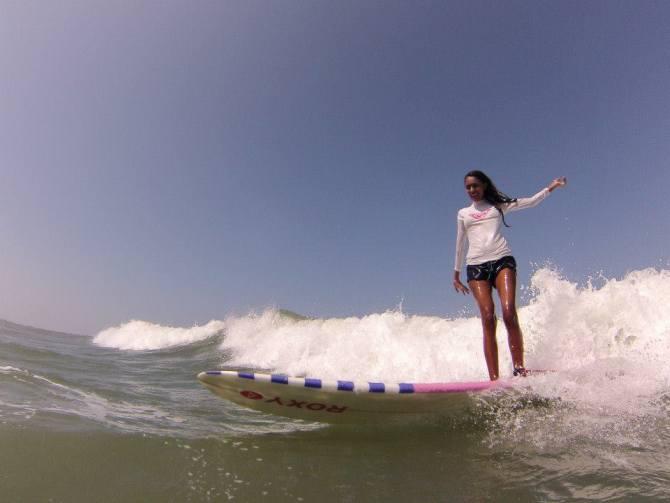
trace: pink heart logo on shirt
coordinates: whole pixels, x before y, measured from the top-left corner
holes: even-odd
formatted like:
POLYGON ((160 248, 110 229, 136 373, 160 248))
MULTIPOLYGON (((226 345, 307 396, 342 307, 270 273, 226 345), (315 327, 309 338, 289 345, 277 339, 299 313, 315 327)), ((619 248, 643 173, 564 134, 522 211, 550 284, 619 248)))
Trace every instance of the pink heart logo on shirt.
POLYGON ((476 220, 480 220, 486 217, 486 216, 491 209, 492 208, 489 208, 480 212, 474 212, 470 213, 470 217, 471 216, 476 220))

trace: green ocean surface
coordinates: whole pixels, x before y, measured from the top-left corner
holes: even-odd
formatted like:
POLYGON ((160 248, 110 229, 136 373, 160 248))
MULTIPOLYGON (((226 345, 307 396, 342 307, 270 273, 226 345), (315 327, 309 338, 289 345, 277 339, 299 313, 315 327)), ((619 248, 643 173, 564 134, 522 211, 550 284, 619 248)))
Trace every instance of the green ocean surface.
MULTIPOLYGON (((551 292, 554 311, 544 310, 542 297, 519 312, 527 333, 528 358, 540 362, 544 351, 553 354, 575 347, 572 367, 531 382, 535 400, 520 400, 512 394, 491 402, 473 400, 472 410, 462 416, 396 424, 381 420, 377 424, 337 426, 303 422, 256 413, 220 399, 201 386, 195 377, 201 370, 237 367, 284 371, 268 354, 280 359, 284 353, 301 358, 307 372, 318 378, 309 366, 359 379, 364 371, 356 361, 368 361, 377 378, 398 372, 407 359, 422 361, 429 378, 449 367, 439 362, 430 368, 430 356, 452 351, 463 363, 452 371, 485 372, 480 352, 459 346, 465 338, 478 348, 481 342, 477 318, 452 320, 387 313, 361 319, 317 320, 276 311, 242 317, 211 326, 210 332, 171 329, 139 324, 115 329, 106 338, 58 333, 0 321, 0 500, 11 502, 98 502, 303 501, 330 502, 405 501, 506 502, 565 501, 666 501, 670 499, 670 385, 666 346, 659 344, 668 322, 620 312, 618 290, 582 290, 569 301, 556 298, 566 292, 564 285, 551 292), (583 304, 584 312, 561 318, 574 328, 559 338, 547 336, 544 316, 555 316, 562 301, 572 314, 583 304), (339 355, 352 333, 356 349, 344 363, 339 355), (144 337, 142 344, 156 349, 119 349, 144 337), (400 362, 382 351, 383 347, 392 347, 400 362)), ((670 290, 668 274, 648 272, 633 278, 641 292, 652 282, 670 290)), ((626 303, 635 304, 635 289, 628 285, 626 303)), ((445 380, 456 379, 445 370, 445 380)))

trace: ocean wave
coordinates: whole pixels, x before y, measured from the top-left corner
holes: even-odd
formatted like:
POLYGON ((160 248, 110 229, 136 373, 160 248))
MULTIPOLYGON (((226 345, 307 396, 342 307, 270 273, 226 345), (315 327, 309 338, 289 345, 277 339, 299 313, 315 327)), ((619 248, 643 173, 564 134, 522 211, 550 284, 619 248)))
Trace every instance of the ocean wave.
POLYGON ((225 329, 225 323, 214 319, 205 325, 186 328, 165 326, 145 321, 133 320, 118 326, 106 329, 98 333, 93 340, 96 345, 123 350, 157 350, 187 345, 219 335, 225 329))
MULTIPOLYGON (((486 379, 480 320, 477 316, 450 318, 406 314, 399 310, 347 318, 308 318, 276 309, 268 309, 260 313, 228 317, 223 321, 213 321, 200 327, 176 328, 139 321, 134 321, 102 331, 93 339, 97 345, 126 350, 155 350, 188 345, 222 335, 219 345, 221 366, 263 369, 293 375, 306 375, 327 379, 398 381, 451 381, 486 379)), ((580 374, 580 369, 593 369, 590 382, 566 384, 577 389, 599 389, 601 375, 608 366, 617 373, 622 360, 635 367, 654 369, 653 380, 645 385, 651 392, 666 388, 670 380, 670 350, 665 343, 670 333, 670 318, 661 315, 670 301, 670 271, 650 268, 631 272, 621 278, 605 278, 580 284, 570 281, 550 267, 541 267, 533 274, 530 285, 521 292, 528 297, 528 304, 519 308, 519 316, 524 335, 527 367, 551 369, 575 376, 580 374)), ((498 322, 499 357, 503 377, 511 372, 511 366, 504 323, 498 322)), ((631 386, 635 394, 641 392, 631 380, 622 380, 624 388, 631 386)))
POLYGON ((448 376, 454 380, 461 379, 466 380, 478 375, 480 362, 471 356, 477 354, 482 340, 467 336, 475 333, 480 325, 477 318, 448 319, 436 317, 408 315, 399 311, 391 311, 359 317, 297 320, 282 316, 277 311, 269 310, 260 314, 226 320, 226 335, 220 346, 232 356, 226 365, 276 370, 291 375, 309 375, 327 379, 346 378, 356 380, 394 379, 415 380, 448 376))
MULTIPOLYGON (((16 388, 10 395, 14 401, 0 400, 0 418, 7 422, 7 418, 31 419, 38 415, 42 419, 52 416, 74 417, 95 422, 120 431, 137 432, 150 432, 159 433, 182 424, 185 420, 174 413, 167 412, 157 404, 134 403, 124 400, 111 400, 92 390, 87 390, 71 383, 58 382, 53 378, 25 369, 9 366, 1 366, 0 374, 9 374, 15 379, 11 384, 16 388)), ((74 429, 82 426, 72 422, 74 429)))
MULTIPOLYGON (((226 319, 226 333, 220 347, 232 356, 224 364, 269 369, 283 373, 334 379, 440 381, 486 379, 486 371, 481 346, 481 325, 478 317, 445 318, 433 316, 409 315, 397 310, 360 317, 319 319, 290 319, 273 309, 259 314, 226 319)), ((598 288, 593 280, 581 285, 568 280, 553 268, 543 267, 535 272, 526 291, 530 296, 529 302, 518 310, 524 335, 526 362, 529 367, 571 371, 602 361, 624 359, 642 367, 654 367, 657 382, 665 383, 670 377, 670 350, 665 342, 670 334, 670 318, 661 315, 670 301, 670 271, 651 269, 633 271, 620 279, 602 279, 598 288)), ((503 376, 511 371, 504 324, 498 323, 499 354, 503 376)))
MULTIPOLYGON (((222 365, 268 369, 294 375, 310 375, 323 378, 432 380, 437 381, 487 378, 481 347, 481 326, 478 316, 450 318, 406 314, 399 310, 346 318, 308 318, 278 309, 268 309, 260 313, 227 317, 224 321, 214 320, 205 325, 186 328, 164 326, 136 320, 100 332, 93 340, 96 345, 124 350, 156 350, 191 345, 221 334, 222 365)), ((593 280, 581 285, 570 281, 550 267, 542 267, 533 274, 530 285, 521 292, 529 298, 526 305, 518 309, 524 336, 526 359, 528 367, 562 370, 578 369, 600 360, 623 358, 644 366, 652 362, 660 376, 669 377, 670 371, 665 363, 670 356, 664 342, 670 335, 670 318, 661 315, 670 301, 670 271, 653 269, 633 271, 619 279, 600 278, 598 287, 593 280)), ((505 342, 505 324, 498 322, 499 354, 503 375, 512 368, 505 342)))

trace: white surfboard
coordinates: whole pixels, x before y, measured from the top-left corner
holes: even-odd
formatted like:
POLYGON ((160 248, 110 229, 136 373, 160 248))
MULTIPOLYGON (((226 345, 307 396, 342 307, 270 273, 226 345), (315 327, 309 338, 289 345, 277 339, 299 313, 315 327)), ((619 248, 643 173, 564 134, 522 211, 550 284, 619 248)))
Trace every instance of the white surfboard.
POLYGON ((512 387, 517 380, 509 380, 439 383, 407 383, 355 382, 343 380, 328 381, 319 379, 291 377, 284 375, 232 370, 215 370, 200 373, 197 377, 209 390, 221 397, 242 406, 266 413, 310 421, 333 423, 352 423, 379 422, 392 416, 453 415, 461 413, 473 404, 473 395, 512 387))

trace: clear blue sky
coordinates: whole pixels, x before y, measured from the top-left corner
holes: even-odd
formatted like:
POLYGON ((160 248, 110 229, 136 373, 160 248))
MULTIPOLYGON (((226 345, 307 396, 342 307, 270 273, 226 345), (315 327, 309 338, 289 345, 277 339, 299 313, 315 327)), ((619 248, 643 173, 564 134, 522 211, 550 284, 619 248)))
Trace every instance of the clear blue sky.
POLYGON ((474 301, 456 295, 451 288, 456 210, 468 204, 462 185, 463 173, 475 167, 489 173, 501 189, 513 196, 531 195, 558 175, 567 175, 570 185, 537 208, 510 216, 507 237, 521 266, 521 283, 527 283, 533 262, 551 261, 577 282, 601 270, 611 278, 648 266, 667 267, 669 253, 670 65, 670 2, 662 1, 228 1, 87 1, 29 2, 0 0, 0 318, 55 329, 88 334, 133 318, 185 326, 273 305, 318 317, 362 315, 395 307, 402 300, 406 313, 455 316, 474 301))

